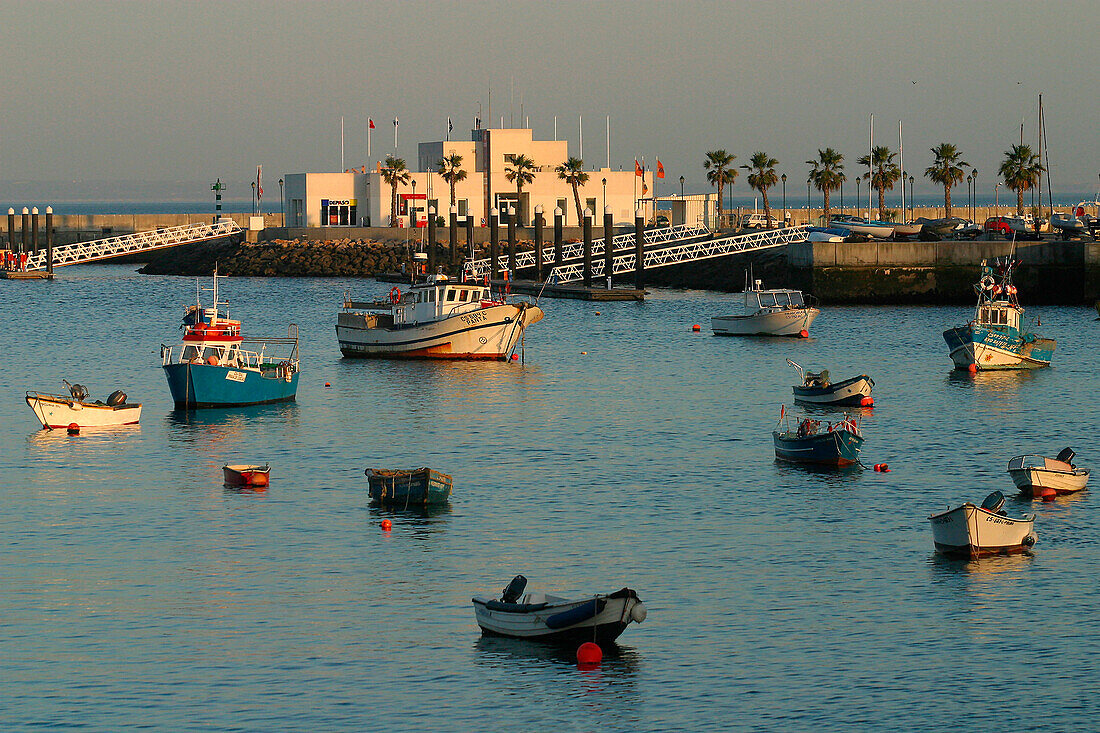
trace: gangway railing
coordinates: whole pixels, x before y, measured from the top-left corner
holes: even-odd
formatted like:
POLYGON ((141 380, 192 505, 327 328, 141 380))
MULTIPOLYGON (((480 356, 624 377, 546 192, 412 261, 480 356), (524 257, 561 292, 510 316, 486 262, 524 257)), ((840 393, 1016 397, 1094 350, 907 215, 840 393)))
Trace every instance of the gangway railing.
MULTIPOLYGON (((735 235, 717 239, 689 242, 659 249, 645 249, 643 262, 646 270, 692 261, 696 261, 751 251, 757 251, 807 241, 810 226, 797 226, 735 235)), ((553 269, 546 281, 554 284, 561 284, 583 280, 583 263, 569 263, 553 269)), ((633 250, 613 257, 612 274, 634 272, 636 263, 635 254, 633 250)), ((592 274, 594 279, 604 277, 604 258, 592 260, 592 274)))
MULTIPOLYGON (((643 244, 657 244, 704 236, 710 233, 708 227, 700 225, 679 225, 648 230, 643 233, 643 244)), ((489 274, 490 257, 466 262, 463 268, 467 276, 477 278, 489 274)), ((635 248, 635 233, 630 232, 612 237, 612 252, 635 248)), ((562 244, 562 261, 584 257, 584 242, 562 244)), ((535 266, 535 251, 525 251, 516 255, 516 269, 530 268, 535 266)), ((542 264, 552 264, 555 260, 555 249, 553 245, 542 248, 542 264)), ((592 256, 603 255, 605 248, 605 238, 593 239, 592 248, 592 256)), ((498 272, 508 268, 508 254, 498 255, 498 272)))
MULTIPOLYGON (((232 220, 223 218, 212 224, 193 224, 116 236, 102 239, 53 247, 53 266, 58 267, 100 260, 124 255, 224 237, 242 232, 241 228, 232 220)), ((47 266, 47 254, 45 250, 40 251, 28 257, 27 270, 44 270, 47 266)))

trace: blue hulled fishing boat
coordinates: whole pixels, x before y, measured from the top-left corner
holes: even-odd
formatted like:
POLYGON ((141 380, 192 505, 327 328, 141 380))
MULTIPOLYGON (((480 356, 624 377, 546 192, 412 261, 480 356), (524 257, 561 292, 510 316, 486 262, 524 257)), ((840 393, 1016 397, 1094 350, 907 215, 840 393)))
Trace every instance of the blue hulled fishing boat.
POLYGON ((1021 329, 1020 320, 1024 311, 1017 299, 1017 289, 1012 283, 1012 273, 1018 262, 1011 257, 990 266, 983 259, 981 279, 975 287, 978 298, 974 319, 965 325, 945 331, 943 335, 956 368, 973 371, 1040 368, 1049 366, 1056 346, 1055 340, 1044 338, 1021 329))
POLYGON ((859 455, 864 439, 861 433, 858 420, 850 417, 838 422, 825 422, 806 417, 799 420, 793 430, 784 406, 781 412, 780 420, 773 432, 773 439, 776 459, 791 462, 838 466, 850 465, 859 462, 859 455))
POLYGON ((215 271, 212 292, 213 306, 205 309, 198 298, 196 304, 188 309, 183 322, 184 333, 182 345, 175 347, 161 346, 162 363, 176 407, 186 409, 251 405, 291 401, 295 399, 300 367, 296 324, 289 325, 288 337, 242 338, 240 321, 230 319, 228 310, 220 311, 218 307, 227 305, 218 299, 218 276, 215 271))

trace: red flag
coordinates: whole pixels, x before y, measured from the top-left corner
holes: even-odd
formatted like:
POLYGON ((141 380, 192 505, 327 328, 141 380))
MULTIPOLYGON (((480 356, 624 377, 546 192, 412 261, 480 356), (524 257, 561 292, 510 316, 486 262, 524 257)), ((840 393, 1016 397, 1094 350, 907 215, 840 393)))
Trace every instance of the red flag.
POLYGON ((640 177, 643 176, 643 170, 639 163, 637 159, 635 159, 635 174, 640 177))
POLYGON ((642 196, 645 196, 648 192, 648 186, 644 183, 643 183, 641 192, 642 196))
POLYGON ((659 159, 657 159, 657 168, 656 177, 661 179, 665 178, 665 171, 663 165, 659 159))
POLYGON ((263 193, 262 184, 262 165, 259 165, 257 171, 257 199, 262 198, 263 193))
POLYGON ((375 129, 375 124, 372 119, 368 118, 369 129, 375 129))
POLYGON ((382 168, 381 163, 379 160, 377 163, 377 171, 380 175, 381 174, 383 169, 382 168))

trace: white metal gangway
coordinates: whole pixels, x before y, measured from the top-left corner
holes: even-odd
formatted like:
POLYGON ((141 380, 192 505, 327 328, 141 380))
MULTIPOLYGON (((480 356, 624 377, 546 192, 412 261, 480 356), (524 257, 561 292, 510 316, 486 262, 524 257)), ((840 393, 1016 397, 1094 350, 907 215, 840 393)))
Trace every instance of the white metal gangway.
MULTIPOLYGON (((646 270, 692 261, 714 258, 732 254, 762 250, 807 241, 809 226, 797 226, 735 235, 717 239, 688 242, 659 249, 645 250, 643 263, 646 270)), ((553 284, 561 284, 583 280, 583 263, 569 263, 553 269, 547 281, 553 284)), ((635 268, 635 254, 632 249, 622 254, 613 256, 612 274, 633 272, 635 268)), ((604 277, 604 258, 599 258, 592 261, 592 274, 594 279, 604 277)))
MULTIPOLYGON (((643 234, 643 241, 645 245, 671 242, 708 235, 711 231, 703 225, 678 225, 674 226, 647 230, 643 234)), ((465 275, 477 278, 489 274, 489 257, 467 262, 464 266, 465 275)), ((612 237, 612 252, 630 250, 632 253, 635 246, 635 236, 634 231, 612 237)), ((562 261, 584 257, 584 242, 562 244, 562 261)), ((516 269, 535 267, 535 251, 525 251, 516 255, 516 269)), ((552 264, 555 260, 555 249, 553 245, 542 249, 542 259, 544 264, 552 264)), ((605 247, 605 239, 601 238, 592 242, 592 256, 603 255, 605 247)), ((498 272, 508 268, 508 254, 498 255, 498 272)))
MULTIPOLYGON (((53 247, 53 266, 58 267, 100 260, 118 256, 229 236, 242 231, 232 219, 223 218, 212 224, 193 224, 111 237, 92 241, 57 246, 53 247)), ((45 270, 47 266, 47 255, 44 249, 28 257, 27 271, 45 270)))

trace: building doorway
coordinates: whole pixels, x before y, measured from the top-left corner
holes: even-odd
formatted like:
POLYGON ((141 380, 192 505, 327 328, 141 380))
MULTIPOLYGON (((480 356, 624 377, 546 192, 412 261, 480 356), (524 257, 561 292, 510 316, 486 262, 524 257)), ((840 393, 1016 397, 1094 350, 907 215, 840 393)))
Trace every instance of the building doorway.
POLYGON ((356 221, 356 199, 336 200, 321 199, 321 226, 353 226, 356 221))

